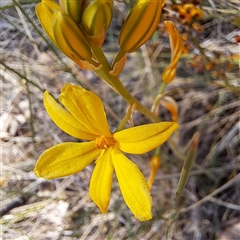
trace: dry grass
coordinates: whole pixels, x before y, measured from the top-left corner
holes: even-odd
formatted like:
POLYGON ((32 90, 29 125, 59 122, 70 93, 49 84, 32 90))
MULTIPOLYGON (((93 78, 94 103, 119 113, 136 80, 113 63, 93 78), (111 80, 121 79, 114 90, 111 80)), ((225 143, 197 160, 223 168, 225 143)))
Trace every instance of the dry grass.
MULTIPOLYGON (((116 179, 114 179, 111 202, 108 214, 102 215, 99 210, 89 198, 88 187, 93 166, 88 167, 74 176, 50 181, 37 179, 33 172, 34 166, 39 155, 46 149, 60 142, 76 141, 56 127, 45 112, 42 100, 42 92, 46 89, 57 97, 60 89, 66 82, 77 83, 95 92, 103 99, 110 124, 114 128, 123 116, 127 105, 123 100, 91 72, 79 70, 73 63, 52 46, 42 32, 34 12, 35 2, 12 2, 8 0, 1 4, 0 20, 1 34, 0 38, 1 114, 1 179, 1 206, 3 215, 1 219, 1 239, 31 239, 35 240, 58 239, 120 239, 137 239, 152 240, 156 239, 233 240, 240 239, 240 160, 239 156, 240 142, 240 125, 239 120, 240 112, 239 89, 239 65, 235 64, 233 70, 227 72, 227 81, 234 89, 226 85, 224 81, 205 72, 197 72, 188 65, 191 54, 181 60, 177 77, 165 91, 178 102, 180 128, 179 135, 172 139, 171 144, 165 144, 162 148, 162 163, 152 189, 154 219, 143 224, 134 218, 122 199, 116 179), (196 132, 200 132, 200 142, 197 156, 186 187, 175 208, 173 200, 183 161, 177 152, 171 146, 175 142, 179 153, 185 155, 184 148, 196 132)), ((131 55, 121 77, 124 84, 131 93, 149 107, 153 101, 159 85, 159 73, 169 61, 170 50, 166 38, 160 37, 154 44, 145 46, 137 53, 131 55), (151 58, 160 49, 160 54, 155 59, 151 58)), ((236 1, 202 1, 205 12, 206 28, 201 39, 202 46, 209 57, 216 49, 227 55, 230 51, 235 54, 240 54, 239 45, 234 42, 235 36, 240 35, 239 29, 231 23, 231 18, 239 9, 236 1), (218 34, 209 34, 220 27, 224 26, 218 34)), ((107 43, 104 48, 108 58, 112 59, 116 50, 117 19, 114 19, 116 25, 109 34, 107 43)), ((151 153, 140 156, 130 156, 136 161, 146 177, 150 176, 149 161, 151 153)), ((133 117, 136 125, 148 121, 137 112, 133 117)), ((160 114, 162 120, 170 120, 169 114, 163 109, 160 114)), ((116 12, 120 17, 121 7, 116 12)))

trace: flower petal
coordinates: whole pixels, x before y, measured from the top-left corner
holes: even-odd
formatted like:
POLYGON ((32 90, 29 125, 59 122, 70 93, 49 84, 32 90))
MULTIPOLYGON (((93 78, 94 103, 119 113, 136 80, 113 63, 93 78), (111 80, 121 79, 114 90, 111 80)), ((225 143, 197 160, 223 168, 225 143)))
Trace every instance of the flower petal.
POLYGON ((131 210, 137 219, 141 221, 146 221, 152 218, 152 214, 151 210, 152 206, 152 199, 150 195, 150 191, 149 187, 145 178, 139 169, 136 164, 131 161, 123 154, 120 151, 116 146, 113 152, 112 150, 112 160, 119 184, 123 197, 127 205, 131 210))
POLYGON ((111 137, 112 135, 109 129, 105 113, 101 99, 95 94, 91 92, 86 90, 79 86, 75 86, 71 84, 67 84, 62 88, 59 100, 73 116, 77 119, 93 134, 101 135, 105 135, 111 137))
POLYGON ((134 154, 141 154, 150 151, 160 145, 164 143, 178 127, 178 124, 173 122, 159 122, 161 123, 148 124, 135 127, 127 129, 114 133, 113 136, 114 138, 117 142, 118 147, 124 152, 134 154))
POLYGON ((47 91, 44 94, 44 105, 47 112, 56 125, 63 130, 63 131, 72 136, 80 139, 93 140, 97 138, 99 136, 88 132, 90 131, 88 131, 82 124, 81 122, 80 122, 73 116, 68 112, 61 107, 53 98, 47 91))
POLYGON ((62 177, 77 173, 83 169, 88 165, 100 154, 101 150, 95 149, 95 141, 79 143, 62 143, 50 148, 43 153, 39 158, 37 162, 34 170, 37 176, 49 179, 62 177))
POLYGON ((96 163, 91 179, 89 192, 90 190, 90 196, 95 203, 100 209, 102 213, 106 213, 109 205, 112 185, 112 178, 114 170, 113 167, 111 157, 112 148, 107 148, 101 155, 97 160, 96 163))

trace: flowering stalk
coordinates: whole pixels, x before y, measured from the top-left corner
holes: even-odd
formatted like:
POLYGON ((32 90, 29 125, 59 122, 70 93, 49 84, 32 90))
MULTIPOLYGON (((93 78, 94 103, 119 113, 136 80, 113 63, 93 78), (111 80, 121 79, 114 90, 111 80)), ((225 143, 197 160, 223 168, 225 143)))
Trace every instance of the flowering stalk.
MULTIPOLYGON (((103 213, 106 213, 109 205, 114 170, 115 171, 124 200, 138 220, 145 221, 152 218, 152 201, 150 190, 161 161, 159 155, 160 147, 172 134, 178 127, 177 122, 166 122, 160 123, 158 115, 145 107, 127 91, 117 76, 121 71, 126 61, 126 53, 137 51, 151 36, 155 30, 160 18, 164 0, 137 0, 122 28, 119 38, 120 51, 115 59, 112 68, 109 64, 101 48, 105 38, 106 32, 111 23, 113 0, 84 0, 80 1, 60 0, 58 4, 52 0, 43 0, 36 8, 38 17, 44 29, 56 46, 83 69, 91 70, 127 101, 130 105, 125 116, 117 128, 115 132, 111 132, 106 119, 106 115, 100 98, 94 94, 78 86, 67 84, 62 88, 59 100, 64 108, 55 101, 48 92, 44 92, 44 105, 48 113, 57 126, 71 136, 89 141, 71 143, 67 142, 56 145, 47 150, 39 157, 34 170, 37 176, 49 179, 62 177, 77 173, 94 161, 95 166, 92 176, 89 189, 90 196, 103 213), (142 154, 155 149, 155 154, 151 160, 151 174, 148 183, 136 164, 130 161, 123 153, 132 154, 142 154), (132 113, 137 110, 154 121, 155 123, 133 127, 132 113), (124 129, 126 122, 130 121, 131 128, 124 129), (131 178, 127 177, 131 173, 131 178)), ((169 66, 170 70, 175 69, 177 65, 180 42, 173 38, 177 34, 171 22, 166 22, 174 50, 171 62, 169 66)), ((164 81, 159 92, 160 100, 165 87, 168 82, 164 81)))
MULTIPOLYGON (((178 120, 178 107, 175 101, 171 98, 167 96, 164 96, 164 91, 167 84, 173 80, 176 74, 176 70, 179 59, 182 53, 182 39, 180 34, 174 25, 174 23, 170 21, 165 21, 164 23, 170 37, 170 41, 172 52, 171 57, 171 61, 169 65, 164 71, 162 75, 162 80, 159 90, 158 94, 155 99, 151 111, 157 116, 158 116, 159 106, 160 102, 163 105, 170 111, 173 122, 178 120)), ((156 172, 155 167, 156 169, 158 165, 152 163, 154 162, 150 162, 151 166, 151 173, 149 181, 149 186, 151 187, 154 180, 154 179, 156 172)), ((153 156, 159 156, 159 153, 161 149, 161 146, 158 146, 155 150, 155 155, 153 156)), ((159 159, 159 167, 160 165, 160 157, 159 159)), ((156 161, 157 158, 152 158, 156 161)))
POLYGON ((44 0, 36 6, 37 15, 44 29, 56 46, 82 68, 87 70, 90 69, 94 71, 96 75, 106 82, 109 86, 122 96, 129 104, 136 104, 136 110, 137 110, 151 119, 155 122, 159 121, 158 117, 145 107, 128 92, 117 77, 110 74, 111 68, 107 60, 100 47, 104 38, 102 36, 100 42, 97 41, 94 43, 98 35, 97 30, 100 26, 106 30, 111 22, 111 11, 112 1, 108 0, 109 1, 96 0, 88 5, 86 0, 80 4, 79 8, 81 19, 82 28, 79 27, 75 21, 80 21, 78 20, 74 20, 76 14, 73 7, 78 2, 69 0, 60 2, 61 6, 55 2, 50 0, 44 0), (101 19, 105 19, 104 21, 100 21, 96 17, 97 15, 101 19), (101 6, 100 9, 95 6, 101 6), (85 14, 86 10, 89 14, 85 14))
MULTIPOLYGON (((180 34, 172 21, 165 21, 164 23, 167 30, 169 34, 170 39, 171 51, 172 51, 171 56, 171 61, 168 67, 165 68, 161 77, 162 79, 161 86, 160 84, 159 92, 155 99, 154 103, 152 107, 152 110, 157 116, 158 112, 158 108, 162 98, 163 98, 163 95, 165 87, 173 80, 176 74, 177 65, 180 57, 182 53, 183 44, 182 42, 182 38, 180 34)), ((178 117, 177 115, 176 104, 172 103, 172 104, 167 103, 166 107, 170 110, 174 112, 172 116, 176 121, 178 117)))

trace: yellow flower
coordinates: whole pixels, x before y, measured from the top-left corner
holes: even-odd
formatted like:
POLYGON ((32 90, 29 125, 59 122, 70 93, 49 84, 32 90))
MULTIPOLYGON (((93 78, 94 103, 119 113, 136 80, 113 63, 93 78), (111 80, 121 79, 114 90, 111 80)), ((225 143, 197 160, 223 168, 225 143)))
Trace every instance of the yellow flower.
POLYGON ((129 160, 121 151, 132 154, 140 154, 145 153, 155 148, 167 140, 170 136, 178 127, 178 123, 169 122, 157 123, 144 125, 123 130, 112 134, 109 128, 101 99, 96 95, 78 86, 66 84, 61 91, 59 99, 62 104, 67 110, 63 109, 50 95, 47 91, 44 94, 44 105, 48 113, 57 126, 70 135, 81 139, 90 140, 90 142, 83 142, 79 143, 71 142, 62 143, 52 147, 44 152, 38 160, 34 171, 38 177, 42 177, 49 179, 62 177, 77 173, 83 169, 97 158, 90 184, 90 196, 103 213, 106 213, 109 204, 111 191, 113 173, 115 171, 124 200, 137 219, 141 221, 145 221, 152 218, 151 208, 152 204, 149 187, 146 180, 136 164, 129 160))

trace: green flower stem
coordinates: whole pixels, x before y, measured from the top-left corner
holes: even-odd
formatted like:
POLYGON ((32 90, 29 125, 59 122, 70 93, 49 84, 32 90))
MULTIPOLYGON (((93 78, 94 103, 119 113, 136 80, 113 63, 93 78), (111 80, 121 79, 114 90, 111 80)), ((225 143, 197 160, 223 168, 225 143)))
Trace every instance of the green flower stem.
POLYGON ((161 146, 158 146, 155 150, 155 154, 153 155, 160 156, 161 148, 161 146))
POLYGON ((167 83, 166 83, 162 81, 161 85, 159 89, 158 95, 156 96, 153 104, 151 110, 152 108, 152 113, 153 111, 156 115, 156 109, 158 108, 159 104, 164 92, 165 86, 166 88, 167 83))
MULTIPOLYGON (((162 96, 164 92, 164 90, 167 84, 166 83, 162 81, 159 89, 159 92, 155 99, 154 103, 152 107, 152 112, 155 112, 157 107, 158 107, 162 96)), ((155 155, 160 156, 161 148, 161 146, 158 146, 155 150, 155 155)))
POLYGON ((134 106, 129 106, 125 115, 119 124, 117 128, 114 132, 114 133, 122 130, 122 128, 123 130, 127 122, 131 117, 132 113, 132 107, 134 106))
POLYGON ((168 84, 162 81, 160 86, 158 95, 159 95, 163 94, 164 90, 167 85, 168 84))
POLYGON ((122 84, 118 77, 112 75, 108 72, 112 69, 108 62, 100 47, 98 47, 92 46, 92 49, 96 58, 103 66, 100 70, 94 70, 95 74, 99 76, 100 78, 106 82, 131 105, 135 103, 136 103, 136 110, 143 114, 155 122, 159 122, 161 120, 156 115, 147 108, 144 106, 136 99, 130 94, 122 84))

